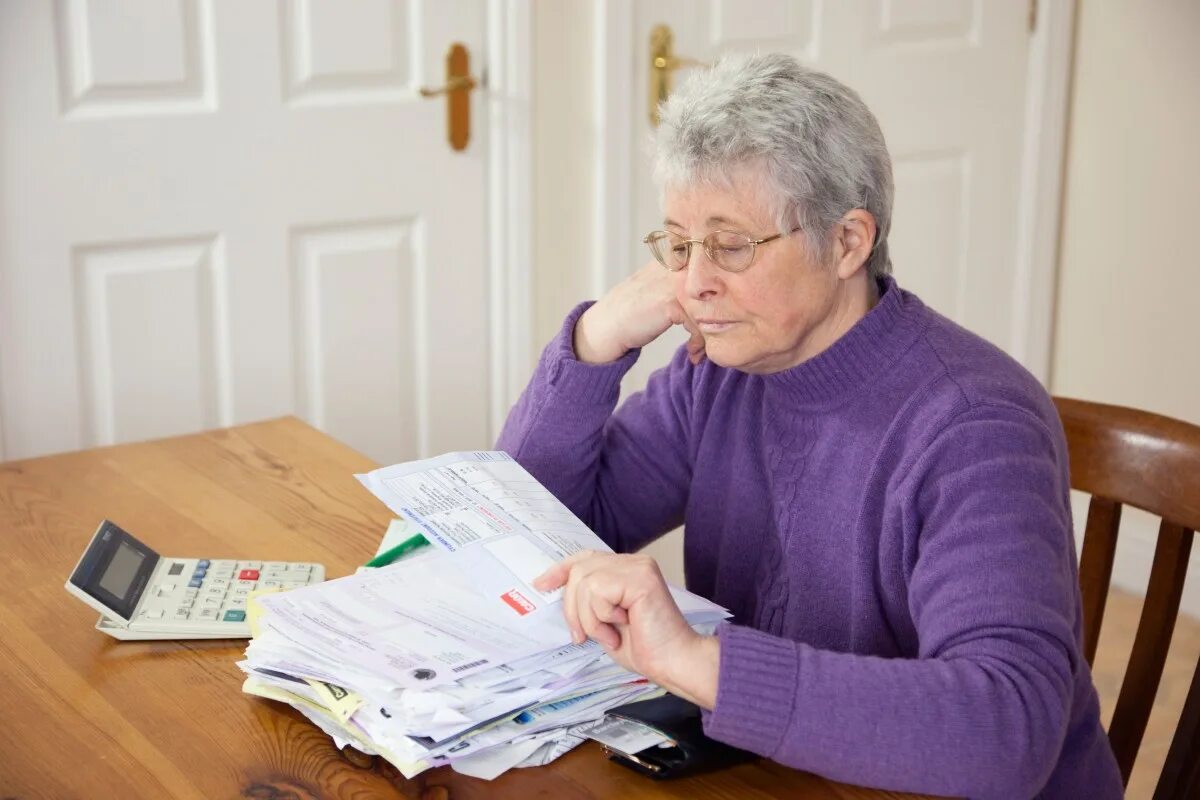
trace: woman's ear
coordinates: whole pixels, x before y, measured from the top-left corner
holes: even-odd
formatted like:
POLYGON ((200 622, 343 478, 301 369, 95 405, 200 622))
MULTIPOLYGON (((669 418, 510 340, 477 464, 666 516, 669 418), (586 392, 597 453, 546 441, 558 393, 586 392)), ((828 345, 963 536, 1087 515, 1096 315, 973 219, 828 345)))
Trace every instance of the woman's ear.
POLYGON ((863 209, 854 209, 847 212, 835 226, 834 235, 838 246, 834 249, 837 256, 836 270, 840 279, 850 279, 869 259, 874 246, 877 229, 875 218, 871 213, 863 209))

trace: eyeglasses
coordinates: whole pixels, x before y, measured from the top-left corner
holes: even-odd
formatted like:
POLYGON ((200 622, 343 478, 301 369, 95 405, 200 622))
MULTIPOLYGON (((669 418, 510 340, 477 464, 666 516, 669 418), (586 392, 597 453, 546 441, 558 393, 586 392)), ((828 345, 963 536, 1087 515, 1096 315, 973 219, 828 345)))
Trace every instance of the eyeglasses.
POLYGON ((714 231, 702 239, 689 239, 677 233, 660 230, 651 232, 643 239, 658 262, 671 271, 680 271, 689 263, 693 244, 701 245, 709 259, 720 268, 728 272, 737 273, 745 270, 753 263, 757 246, 770 242, 800 230, 799 226, 786 234, 780 233, 760 239, 753 239, 744 234, 727 231, 714 231))

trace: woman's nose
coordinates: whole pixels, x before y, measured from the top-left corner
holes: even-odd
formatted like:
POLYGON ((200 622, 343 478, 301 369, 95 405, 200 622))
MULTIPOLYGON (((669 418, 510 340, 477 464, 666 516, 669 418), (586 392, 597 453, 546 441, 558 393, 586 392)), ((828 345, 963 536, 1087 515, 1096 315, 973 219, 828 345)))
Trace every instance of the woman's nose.
POLYGON ((702 247, 694 247, 687 265, 683 271, 684 275, 685 290, 688 296, 700 299, 708 298, 719 292, 722 286, 721 270, 712 261, 702 247))

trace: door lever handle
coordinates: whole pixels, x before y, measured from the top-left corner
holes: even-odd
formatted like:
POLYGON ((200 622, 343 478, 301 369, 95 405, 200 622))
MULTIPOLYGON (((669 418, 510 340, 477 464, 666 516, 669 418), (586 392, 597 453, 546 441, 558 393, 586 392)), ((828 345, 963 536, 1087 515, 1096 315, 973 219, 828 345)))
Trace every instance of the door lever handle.
POLYGON ((467 147, 470 137, 470 103, 469 92, 480 85, 470 74, 469 55, 465 45, 456 42, 451 45, 446 57, 446 79, 443 85, 435 88, 421 87, 418 91, 423 98, 432 98, 442 95, 446 95, 447 121, 447 138, 453 150, 460 151, 467 147))
POLYGON ((658 108, 669 96, 672 85, 672 73, 679 68, 710 66, 708 63, 692 58, 675 55, 673 51, 674 43, 673 31, 666 24, 659 24, 652 29, 650 36, 650 62, 649 78, 650 84, 649 107, 649 115, 651 126, 656 128, 659 122, 658 108))
POLYGON ((470 90, 477 87, 477 85, 473 77, 468 76, 466 77, 457 77, 449 80, 443 86, 435 88, 422 87, 418 90, 422 97, 429 98, 454 91, 470 90))

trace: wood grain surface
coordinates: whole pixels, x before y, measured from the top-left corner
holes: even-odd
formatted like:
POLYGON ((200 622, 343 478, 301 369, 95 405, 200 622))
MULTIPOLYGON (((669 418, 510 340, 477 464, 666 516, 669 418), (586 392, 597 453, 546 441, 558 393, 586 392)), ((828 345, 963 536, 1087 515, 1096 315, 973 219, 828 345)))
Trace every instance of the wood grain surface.
MULTIPOLYGON (((1129 783, 1150 720, 1174 635, 1196 529, 1200 529, 1200 426, 1141 410, 1056 396, 1055 402, 1062 420, 1070 457, 1071 487, 1091 496, 1079 570, 1083 603, 1085 656, 1091 665, 1097 649, 1116 552, 1122 507, 1129 504, 1161 518, 1143 609, 1107 735, 1125 783, 1129 783)), ((1200 797, 1200 670, 1198 666, 1183 712, 1179 733, 1164 764, 1163 779, 1154 797, 1164 799, 1200 797)))
POLYGON ((0 529, 7 561, 0 584, 0 796, 9 798, 251 798, 258 800, 399 797, 435 800, 574 798, 893 798, 907 796, 837 784, 765 761, 683 781, 655 782, 606 761, 598 745, 587 744, 546 767, 513 771, 492 782, 477 781, 442 768, 405 781, 384 760, 340 753, 325 734, 288 707, 241 693, 243 641, 118 642, 93 629, 97 616, 62 587, 100 520, 107 517, 167 556, 323 562, 331 579, 348 574, 372 554, 392 515, 352 477, 375 464, 293 417, 196 435, 0 464, 0 529))

